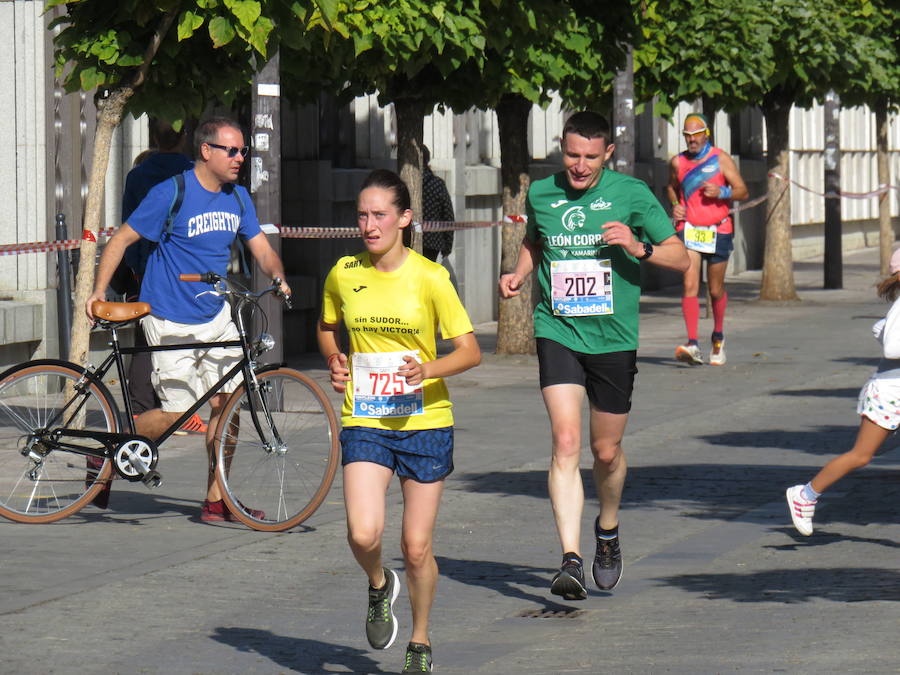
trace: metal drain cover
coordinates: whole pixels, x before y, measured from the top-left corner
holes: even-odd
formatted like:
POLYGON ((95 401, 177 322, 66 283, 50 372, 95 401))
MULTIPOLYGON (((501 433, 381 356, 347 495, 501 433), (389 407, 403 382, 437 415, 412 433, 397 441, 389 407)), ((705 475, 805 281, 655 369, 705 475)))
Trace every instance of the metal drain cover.
POLYGON ((580 609, 543 610, 536 609, 524 610, 515 615, 518 618, 558 619, 569 619, 576 618, 584 614, 586 610, 580 609))

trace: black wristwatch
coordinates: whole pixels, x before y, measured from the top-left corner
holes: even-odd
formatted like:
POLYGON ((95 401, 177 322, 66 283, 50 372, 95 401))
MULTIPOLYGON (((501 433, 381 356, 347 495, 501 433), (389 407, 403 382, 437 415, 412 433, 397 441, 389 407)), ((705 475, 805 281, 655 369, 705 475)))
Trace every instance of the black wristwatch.
POLYGON ((643 242, 643 255, 636 258, 639 260, 645 260, 649 258, 653 253, 654 248, 651 244, 647 242, 643 242))

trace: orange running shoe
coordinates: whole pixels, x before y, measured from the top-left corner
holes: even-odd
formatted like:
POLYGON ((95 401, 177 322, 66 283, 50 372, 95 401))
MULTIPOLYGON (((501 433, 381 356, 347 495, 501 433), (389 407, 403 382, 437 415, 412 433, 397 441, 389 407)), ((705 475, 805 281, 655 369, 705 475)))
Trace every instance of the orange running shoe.
POLYGON ((188 433, 204 434, 207 432, 208 426, 201 418, 198 413, 194 413, 181 427, 178 431, 175 432, 176 435, 185 435, 188 433))

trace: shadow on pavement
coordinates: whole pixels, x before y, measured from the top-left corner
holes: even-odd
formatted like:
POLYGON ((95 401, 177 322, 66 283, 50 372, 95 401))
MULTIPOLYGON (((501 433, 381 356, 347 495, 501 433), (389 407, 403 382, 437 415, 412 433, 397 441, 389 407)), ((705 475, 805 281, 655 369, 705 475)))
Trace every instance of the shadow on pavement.
POLYGON ((238 651, 257 653, 282 667, 301 673, 319 673, 342 672, 365 673, 384 673, 377 663, 368 656, 366 651, 333 643, 274 634, 270 631, 252 628, 230 627, 219 627, 211 637, 214 640, 233 647, 238 651))
POLYGON ((808 602, 817 598, 846 603, 870 601, 900 601, 900 571, 869 567, 837 568, 782 569, 748 574, 691 574, 656 579, 660 586, 674 586, 711 600, 729 600, 735 602, 771 602, 789 604, 808 602))
MULTIPOLYGON (((622 503, 623 508, 638 507, 674 510, 681 516, 698 519, 731 520, 770 502, 782 502, 786 487, 809 480, 816 470, 810 467, 704 463, 706 464, 629 467, 622 503)), ((894 523, 898 520, 896 504, 900 494, 900 472, 869 467, 845 478, 840 484, 844 497, 823 498, 816 514, 817 524, 828 522, 829 517, 848 524, 894 523)), ((455 482, 454 489, 481 493, 531 497, 548 500, 546 483, 547 475, 545 470, 513 472, 463 473, 455 482)), ((582 469, 582 478, 588 491, 586 497, 591 501, 586 508, 594 508, 596 498, 592 493, 592 478, 590 470, 582 469)), ((759 522, 770 522, 765 514, 759 514, 759 522)))
MULTIPOLYGON (((793 528, 787 527, 782 530, 794 539, 793 543, 778 545, 768 545, 763 548, 778 551, 797 551, 813 546, 818 547, 833 544, 843 544, 852 543, 876 545, 900 549, 900 543, 884 538, 874 538, 844 535, 838 533, 817 531, 810 537, 799 535, 793 528)), ((816 525, 820 527, 822 523, 817 520, 816 525)))
POLYGON ((846 451, 852 446, 858 430, 858 426, 829 425, 811 429, 775 429, 717 433, 697 436, 696 438, 715 446, 730 446, 740 448, 774 448, 799 451, 820 455, 831 455, 846 451))
POLYGON ((783 396, 810 397, 845 398, 856 400, 859 393, 859 387, 852 387, 850 388, 820 389, 784 390, 771 391, 771 395, 783 396))
MULTIPOLYGON (((874 369, 878 366, 880 359, 879 357, 859 357, 848 356, 844 357, 829 359, 833 362, 838 363, 846 363, 854 365, 863 365, 868 366, 874 369)), ((865 380, 863 379, 860 383, 860 388, 865 380)))
MULTIPOLYGON (((115 482, 107 509, 101 510, 89 505, 69 519, 81 516, 88 522, 105 521, 112 523, 126 523, 130 526, 139 525, 146 521, 156 520, 164 518, 185 518, 195 523, 210 526, 251 529, 238 522, 218 522, 206 523, 201 520, 201 500, 185 500, 142 491, 116 491, 115 482)), ((291 533, 314 532, 316 528, 301 524, 290 529, 291 533)))
POLYGON ((467 585, 484 587, 507 597, 517 598, 540 606, 542 612, 567 612, 577 608, 570 605, 561 604, 548 597, 550 580, 556 570, 546 568, 492 561, 457 559, 440 556, 435 556, 441 575, 467 585), (540 589, 539 593, 531 593, 523 590, 521 586, 540 589))

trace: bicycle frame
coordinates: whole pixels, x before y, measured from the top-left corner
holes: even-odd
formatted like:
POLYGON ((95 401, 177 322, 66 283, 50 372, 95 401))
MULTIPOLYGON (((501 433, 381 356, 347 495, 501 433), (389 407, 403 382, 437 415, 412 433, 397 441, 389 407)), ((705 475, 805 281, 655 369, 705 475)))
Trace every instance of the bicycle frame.
MULTIPOLYGON (((239 373, 243 372, 244 382, 249 391, 256 392, 259 386, 256 363, 241 311, 250 300, 245 296, 238 296, 237 300, 230 301, 232 318, 240 336, 237 340, 191 343, 182 343, 167 345, 124 347, 120 345, 118 330, 126 324, 103 321, 97 323, 109 330, 111 351, 97 368, 86 367, 90 377, 102 381, 114 364, 119 378, 129 433, 84 432, 80 433, 64 432, 69 436, 93 438, 102 442, 105 449, 103 453, 55 441, 59 448, 97 457, 108 455, 112 444, 123 442, 136 435, 136 429, 131 398, 125 373, 124 355, 162 351, 208 349, 212 348, 241 347, 243 353, 242 358, 197 401, 165 430, 154 442, 156 446, 160 445, 182 426, 184 422, 220 391, 223 386, 239 373)), ((255 428, 261 439, 266 439, 263 423, 271 432, 276 444, 282 442, 265 398, 260 398, 264 420, 260 420, 254 397, 250 397, 250 416, 255 428)))

